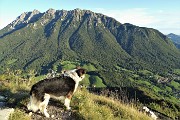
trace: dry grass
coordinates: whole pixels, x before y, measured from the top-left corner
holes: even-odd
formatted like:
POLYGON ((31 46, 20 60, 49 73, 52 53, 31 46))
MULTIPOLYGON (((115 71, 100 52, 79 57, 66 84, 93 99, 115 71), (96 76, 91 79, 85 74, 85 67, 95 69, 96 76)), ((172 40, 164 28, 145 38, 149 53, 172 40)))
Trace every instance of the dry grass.
POLYGON ((31 117, 29 116, 24 112, 18 109, 16 109, 13 114, 12 113, 9 117, 9 120, 31 120, 31 117))
POLYGON ((77 114, 83 119, 90 120, 120 120, 118 119, 125 120, 150 120, 151 118, 136 109, 131 105, 122 104, 121 102, 102 96, 95 95, 90 93, 85 90, 79 90, 75 95, 72 102, 72 106, 77 110, 77 114))
MULTIPOLYGON (((141 112, 139 112, 134 106, 133 108, 133 104, 130 105, 122 103, 120 101, 109 98, 108 97, 100 96, 90 93, 85 89, 81 89, 83 90, 78 90, 73 98, 71 103, 72 109, 75 113, 78 119, 79 120, 83 119, 84 120, 134 120, 150 120, 151 118, 141 112)), ((30 85, 26 84, 29 82, 23 82, 19 79, 13 80, 15 79, 10 79, 10 81, 5 80, 1 79, 2 86, 0 89, 5 95, 6 91, 9 95, 9 97, 10 97, 8 101, 9 103, 13 103, 17 105, 16 108, 15 112, 10 116, 10 120, 30 120, 30 117, 24 111, 19 108, 22 105, 26 105, 28 99, 28 92, 30 89, 30 85)))

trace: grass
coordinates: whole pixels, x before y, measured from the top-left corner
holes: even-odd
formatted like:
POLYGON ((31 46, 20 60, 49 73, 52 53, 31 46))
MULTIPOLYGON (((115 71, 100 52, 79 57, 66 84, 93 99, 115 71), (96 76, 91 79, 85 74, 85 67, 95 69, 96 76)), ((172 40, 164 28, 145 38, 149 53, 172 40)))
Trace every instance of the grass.
POLYGON ((72 103, 73 108, 77 110, 76 112, 80 117, 81 115, 81 119, 92 120, 120 120, 118 119, 126 120, 138 120, 142 119, 145 120, 149 120, 152 118, 150 118, 146 115, 143 113, 138 111, 133 105, 125 104, 121 103, 120 101, 109 98, 102 96, 95 95, 88 92, 86 91, 88 90, 79 90, 75 95, 73 98, 72 103))
POLYGON ((64 61, 62 61, 61 64, 61 66, 63 70, 67 70, 76 68, 79 64, 78 62, 64 61))
MULTIPOLYGON (((138 111, 135 104, 129 103, 131 104, 126 104, 116 100, 101 96, 94 95, 83 89, 78 91, 77 92, 73 98, 72 103, 72 107, 75 112, 79 118, 80 119, 93 119, 91 120, 98 119, 106 119, 110 120, 123 119, 131 119, 136 120, 141 119, 146 120, 146 118, 149 119, 146 115, 144 117, 144 114, 138 111)), ((25 106, 27 105, 27 101, 29 101, 29 91, 31 86, 38 81, 44 78, 46 76, 38 76, 36 77, 30 74, 30 78, 26 78, 17 73, 17 75, 13 73, 9 72, 0 76, 0 94, 8 97, 8 103, 10 104, 14 104, 16 109, 15 110, 15 111, 11 117, 16 120, 14 116, 21 116, 22 114, 22 120, 25 115, 24 110, 20 109, 22 105, 25 106)), ((132 77, 132 81, 134 81, 139 85, 143 86, 139 88, 146 93, 144 94, 146 94, 155 100, 159 101, 163 97, 158 94, 162 94, 162 89, 159 88, 164 87, 166 91, 171 91, 176 88, 178 91, 179 87, 179 86, 178 82, 172 81, 166 86, 160 85, 162 86, 157 86, 150 84, 150 81, 143 81, 143 79, 135 80, 132 77)), ((179 107, 175 104, 174 103, 177 103, 177 99, 169 95, 170 96, 165 96, 168 97, 165 102, 162 102, 165 104, 157 103, 151 103, 149 106, 154 109, 173 118, 175 118, 175 116, 179 115, 178 110, 179 107), (167 100, 172 101, 176 101, 171 105, 169 105, 167 100), (165 106, 166 108, 163 107, 165 106)), ((101 78, 95 75, 88 75, 87 73, 85 80, 84 80, 80 83, 89 86, 96 85, 96 87, 104 87, 104 85, 101 78)), ((66 61, 64 64, 68 64, 70 63, 66 61)), ((21 117, 17 117, 21 120, 21 117)))
POLYGON ((180 90, 180 84, 178 82, 172 81, 170 83, 170 87, 171 85, 174 89, 179 90, 180 90))
POLYGON ((164 104, 163 106, 155 103, 151 103, 149 106, 153 109, 154 109, 158 111, 159 111, 159 112, 171 117, 171 118, 175 119, 175 116, 179 116, 180 115, 178 110, 176 109, 171 108, 174 106, 172 104, 172 107, 169 103, 169 105, 165 103, 161 103, 164 104))
POLYGON ((87 74, 85 78, 80 82, 80 84, 86 86, 90 86, 90 80, 89 82, 90 75, 87 74))
MULTIPOLYGON (((77 91, 74 96, 71 103, 72 109, 78 119, 79 120, 120 120, 118 119, 125 120, 139 120, 141 119, 146 120, 150 120, 150 118, 146 115, 144 113, 137 111, 139 110, 132 106, 134 105, 123 104, 120 102, 116 100, 109 98, 92 94, 87 91, 88 90, 83 89, 77 91)), ((32 118, 26 113, 21 108, 21 107, 26 105, 29 99, 26 95, 26 97, 21 97, 21 99, 18 99, 18 102, 15 110, 14 113, 10 115, 9 120, 29 120, 32 118)), ((20 97, 20 93, 13 97, 16 99, 18 98, 16 97, 20 97)))
POLYGON ((15 109, 14 113, 9 116, 9 120, 31 120, 31 117, 29 116, 27 116, 29 115, 25 113, 25 112, 18 109, 15 109))
POLYGON ((97 70, 94 65, 93 65, 89 63, 87 64, 85 64, 81 67, 87 69, 89 71, 96 71, 97 70))
POLYGON ((149 86, 153 85, 149 82, 144 80, 136 80, 136 83, 139 84, 149 86))
MULTIPOLYGON (((90 93, 85 89, 79 89, 75 94, 71 102, 72 111, 76 113, 75 114, 78 120, 120 120, 118 119, 125 120, 141 120, 139 119, 147 120, 151 120, 151 118, 138 110, 133 104, 125 104, 120 102, 120 101, 109 98, 102 96, 100 96, 90 93)), ((16 108, 13 114, 10 115, 9 120, 29 120, 31 119, 30 116, 21 109, 20 110, 20 106, 25 105, 26 105, 29 98, 26 97, 19 100, 19 104, 17 104, 16 108)))
POLYGON ((180 69, 174 69, 173 73, 177 75, 180 75, 180 69))
MULTIPOLYGON (((75 115, 79 118, 77 119, 90 120, 117 120, 121 119, 136 120, 142 119, 145 120, 149 120, 150 118, 146 115, 141 112, 140 112, 132 105, 124 104, 118 101, 119 100, 114 100, 110 98, 105 97, 96 95, 88 92, 86 89, 81 89, 76 92, 73 98, 71 103, 72 109, 75 113, 75 115)), ((5 80, 1 80, 2 84, 3 82, 1 89, 0 87, 0 92, 9 96, 8 102, 7 100, 8 104, 13 104, 15 111, 10 115, 9 120, 28 120, 32 119, 28 115, 21 107, 26 106, 28 101, 29 101, 29 97, 28 92, 29 94, 30 86, 34 83, 31 83, 31 85, 25 87, 23 86, 28 85, 19 81, 17 85, 14 85, 14 80, 8 82, 5 80)), ((22 79, 17 79, 20 80, 22 79)))
POLYGON ((93 75, 89 78, 89 80, 90 78, 91 86, 102 87, 106 87, 106 85, 104 85, 101 78, 97 76, 93 76, 93 75))

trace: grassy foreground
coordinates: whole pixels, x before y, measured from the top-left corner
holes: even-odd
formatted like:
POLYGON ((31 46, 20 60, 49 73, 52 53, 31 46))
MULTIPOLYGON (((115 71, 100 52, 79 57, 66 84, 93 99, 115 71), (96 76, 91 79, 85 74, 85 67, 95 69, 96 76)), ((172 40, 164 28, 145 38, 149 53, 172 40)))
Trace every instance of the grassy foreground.
POLYGON ((134 108, 133 105, 129 105, 123 104, 119 101, 109 98, 102 96, 100 96, 90 93, 86 90, 79 90, 75 95, 73 98, 72 103, 72 104, 77 111, 77 113, 82 119, 91 120, 120 120, 118 119, 124 120, 122 119, 131 120, 150 120, 150 118, 148 116, 134 108))
MULTIPOLYGON (((93 94, 89 93, 87 90, 83 89, 84 90, 78 90, 73 98, 71 104, 73 113, 74 112, 75 112, 76 118, 79 120, 122 120, 150 120, 151 118, 144 114, 145 113, 140 112, 135 108, 131 105, 122 104, 122 103, 116 100, 102 96, 100 96, 93 94)), ((29 115, 20 109, 19 110, 18 105, 14 113, 10 116, 10 120, 29 120, 31 119, 29 115)), ((29 99, 30 98, 25 98, 20 101, 22 106, 23 103, 24 105, 27 103, 27 99, 29 99)))
MULTIPOLYGON (((71 103, 72 111, 75 116, 76 119, 77 117, 77 120, 120 120, 118 119, 125 120, 123 119, 130 120, 147 120, 152 119, 146 115, 138 110, 135 106, 134 104, 124 104, 117 100, 103 96, 99 96, 88 92, 85 88, 81 88, 83 89, 78 89, 74 96, 73 97, 71 103)), ((14 113, 9 117, 9 120, 30 120, 31 118, 25 110, 27 104, 29 100, 29 91, 32 85, 36 82, 37 82, 36 79, 32 78, 33 79, 26 79, 23 83, 23 80, 19 78, 14 77, 7 75, 0 75, 0 94, 8 97, 7 103, 15 109, 14 113)))

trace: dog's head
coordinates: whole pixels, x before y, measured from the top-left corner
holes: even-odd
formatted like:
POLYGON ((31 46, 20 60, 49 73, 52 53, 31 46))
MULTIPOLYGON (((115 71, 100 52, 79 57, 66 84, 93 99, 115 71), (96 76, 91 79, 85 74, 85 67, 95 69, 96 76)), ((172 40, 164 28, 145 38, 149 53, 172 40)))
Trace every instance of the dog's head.
POLYGON ((86 70, 82 68, 78 68, 76 71, 77 74, 81 80, 80 81, 85 78, 86 70))
POLYGON ((76 83, 80 81, 83 81, 81 80, 85 78, 86 70, 82 68, 78 67, 78 68, 71 70, 65 71, 63 75, 66 76, 67 76, 73 79, 76 83))

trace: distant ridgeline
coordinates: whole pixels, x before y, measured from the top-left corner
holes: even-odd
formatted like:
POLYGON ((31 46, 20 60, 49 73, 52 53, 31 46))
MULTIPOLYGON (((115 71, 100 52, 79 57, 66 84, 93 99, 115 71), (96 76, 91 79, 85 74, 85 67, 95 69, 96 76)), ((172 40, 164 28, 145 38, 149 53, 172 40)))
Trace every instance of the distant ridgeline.
POLYGON ((167 35, 168 37, 169 38, 170 38, 178 49, 180 49, 180 35, 176 35, 172 33, 171 33, 167 35))
POLYGON ((180 52, 170 40, 170 39, 155 29, 136 26, 128 23, 122 24, 114 19, 105 15, 86 10, 75 9, 70 11, 49 9, 48 11, 41 13, 36 10, 29 12, 22 13, 19 17, 0 31, 0 68, 2 72, 5 68, 26 70, 31 69, 35 69, 39 73, 45 73, 49 69, 55 66, 60 66, 61 61, 78 61, 80 64, 85 63, 93 64, 100 68, 107 70, 111 70, 115 67, 120 67, 133 70, 145 69, 156 72, 163 73, 171 70, 175 68, 180 68, 180 52))

